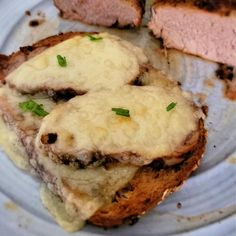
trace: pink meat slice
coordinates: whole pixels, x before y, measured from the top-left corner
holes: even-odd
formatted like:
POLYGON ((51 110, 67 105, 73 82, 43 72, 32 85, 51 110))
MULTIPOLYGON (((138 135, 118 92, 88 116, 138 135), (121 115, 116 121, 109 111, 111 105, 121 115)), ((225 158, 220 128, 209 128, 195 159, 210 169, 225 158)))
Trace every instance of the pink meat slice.
POLYGON ((119 27, 123 27, 129 25, 134 27, 140 25, 143 11, 143 5, 144 0, 54 0, 55 5, 60 11, 62 17, 67 19, 74 20, 79 20, 86 23, 91 24, 97 25, 108 26, 116 25, 119 27))
POLYGON ((152 7, 152 18, 149 23, 149 27, 157 37, 161 37, 163 39, 164 43, 167 48, 175 48, 187 53, 194 54, 207 59, 225 64, 236 66, 236 16, 235 3, 233 2, 231 8, 227 2, 219 1, 222 5, 217 5, 219 8, 202 8, 198 6, 192 1, 186 1, 185 5, 182 1, 175 1, 177 4, 173 4, 174 1, 166 1, 160 0, 152 7))

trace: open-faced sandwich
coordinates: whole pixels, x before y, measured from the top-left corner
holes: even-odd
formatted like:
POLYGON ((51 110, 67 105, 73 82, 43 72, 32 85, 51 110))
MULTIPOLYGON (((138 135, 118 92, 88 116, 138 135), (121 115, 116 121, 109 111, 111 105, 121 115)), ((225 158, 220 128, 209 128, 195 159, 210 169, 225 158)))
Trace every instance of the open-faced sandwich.
POLYGON ((198 166, 205 148, 206 132, 204 128, 204 112, 194 104, 190 95, 182 91, 178 84, 150 65, 147 57, 141 49, 118 37, 105 33, 96 34, 74 33, 65 33, 42 40, 32 46, 25 47, 9 56, 1 55, 0 60, 0 127, 5 136, 0 138, 0 143, 14 162, 21 168, 30 170, 38 175, 44 184, 41 191, 42 202, 62 227, 71 232, 80 229, 85 221, 107 228, 133 222, 161 202, 170 194, 179 188, 182 184, 198 166))

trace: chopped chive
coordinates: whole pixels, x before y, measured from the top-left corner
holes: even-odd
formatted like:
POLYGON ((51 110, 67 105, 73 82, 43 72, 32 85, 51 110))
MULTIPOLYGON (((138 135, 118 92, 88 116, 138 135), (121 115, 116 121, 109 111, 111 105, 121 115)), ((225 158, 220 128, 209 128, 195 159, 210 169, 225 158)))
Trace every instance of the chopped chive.
POLYGON ((96 37, 92 35, 87 35, 90 39, 92 41, 98 41, 104 39, 101 37, 96 37))
POLYGON ((128 117, 130 117, 129 110, 128 109, 118 108, 112 108, 111 110, 115 112, 117 116, 118 115, 128 117))
POLYGON ((58 63, 61 67, 66 67, 67 65, 66 57, 60 56, 62 55, 57 55, 57 59, 58 63))
POLYGON ((173 103, 170 103, 166 108, 167 113, 168 112, 176 107, 177 103, 171 102, 173 103))
POLYGON ((25 112, 29 111, 30 112, 33 114, 37 115, 38 116, 43 117, 49 114, 48 112, 44 110, 43 105, 39 104, 32 100, 29 100, 21 103, 19 103, 19 107, 25 112))

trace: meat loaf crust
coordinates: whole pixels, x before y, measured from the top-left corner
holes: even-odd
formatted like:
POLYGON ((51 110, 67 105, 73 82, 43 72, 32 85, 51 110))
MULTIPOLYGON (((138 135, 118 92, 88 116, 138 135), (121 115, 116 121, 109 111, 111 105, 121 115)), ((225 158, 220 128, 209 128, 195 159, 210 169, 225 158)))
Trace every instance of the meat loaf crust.
POLYGON ((197 8, 208 11, 209 12, 216 12, 221 14, 228 15, 232 10, 236 10, 236 0, 157 0, 155 3, 155 7, 157 7, 165 4, 170 5, 176 6, 183 5, 187 7, 192 7, 197 8))
POLYGON ((205 149, 206 137, 207 133, 204 127, 202 119, 200 122, 200 130, 201 134, 199 138, 197 147, 186 154, 188 157, 184 162, 173 167, 163 167, 159 162, 154 162, 147 166, 142 167, 136 174, 130 183, 124 188, 117 192, 113 202, 109 205, 105 206, 96 212, 89 220, 89 222, 98 226, 109 228, 117 226, 125 223, 132 224, 142 215, 153 208, 160 203, 172 193, 178 190, 191 174, 195 170, 198 168, 205 149))
MULTIPOLYGON (((117 5, 115 9, 110 10, 109 4, 107 4, 103 1, 100 2, 98 1, 95 3, 95 1, 91 4, 97 4, 100 7, 103 3, 105 7, 104 12, 101 12, 102 8, 94 7, 94 10, 88 1, 79 1, 81 0, 76 1, 70 0, 71 1, 58 0, 54 0, 54 4, 60 11, 60 16, 66 19, 73 20, 78 20, 83 22, 89 24, 99 25, 108 27, 115 26, 121 28, 129 26, 133 27, 137 27, 141 24, 142 16, 144 12, 145 4, 145 0, 119 0, 121 7, 123 3, 127 8, 127 10, 133 10, 135 15, 129 18, 129 20, 124 18, 131 14, 132 13, 128 14, 122 15, 123 12, 117 12, 119 7, 117 5), (66 5, 63 4, 66 2, 66 5)), ((114 3, 110 0, 107 3, 110 1, 114 3)))

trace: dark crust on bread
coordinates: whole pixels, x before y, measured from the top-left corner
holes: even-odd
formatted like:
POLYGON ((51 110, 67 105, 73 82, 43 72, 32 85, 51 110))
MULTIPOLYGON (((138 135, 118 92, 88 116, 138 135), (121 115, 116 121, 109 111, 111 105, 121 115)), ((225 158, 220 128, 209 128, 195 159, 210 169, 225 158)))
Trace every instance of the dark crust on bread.
POLYGON ((124 188, 117 192, 115 199, 111 204, 105 206, 97 211, 89 220, 89 222, 98 226, 109 228, 126 223, 133 223, 133 220, 138 218, 161 202, 172 193, 179 189, 184 182, 199 165, 205 149, 206 137, 207 133, 204 127, 203 121, 201 121, 201 135, 200 135, 197 147, 188 154, 189 156, 183 163, 175 166, 176 167, 156 168, 153 163, 147 166, 142 167, 128 185, 124 188))
POLYGON ((232 10, 236 10, 236 0, 157 0, 155 4, 155 7, 160 7, 158 6, 166 5, 181 6, 192 7, 208 11, 209 12, 216 12, 221 14, 228 15, 232 10))
MULTIPOLYGON (((136 27, 140 25, 141 24, 142 16, 144 13, 145 8, 145 4, 146 0, 122 0, 120 1, 127 2, 127 4, 133 7, 136 11, 139 16, 140 14, 140 19, 138 24, 136 25, 135 25, 132 23, 131 23, 127 25, 122 26, 120 25, 118 20, 113 24, 109 26, 112 27, 124 28, 131 27, 136 27)), ((63 18, 71 20, 76 20, 71 17, 67 16, 66 11, 65 13, 59 4, 58 4, 56 0, 53 0, 54 4, 59 10, 60 11, 59 15, 63 18)), ((78 19, 82 22, 88 24, 90 23, 85 21, 82 19, 78 19)), ((105 14, 104 17, 106 17, 105 14)), ((97 25, 99 25, 98 23, 97 25)))

